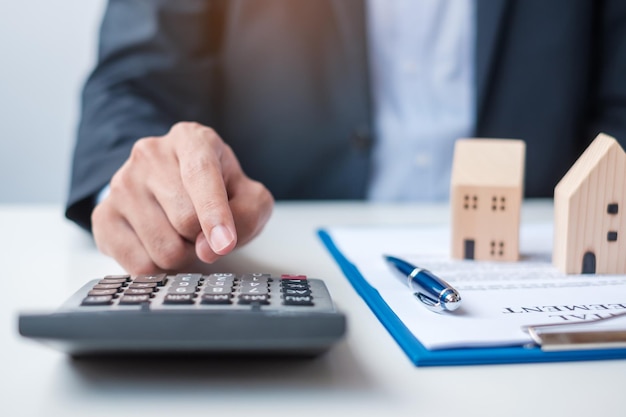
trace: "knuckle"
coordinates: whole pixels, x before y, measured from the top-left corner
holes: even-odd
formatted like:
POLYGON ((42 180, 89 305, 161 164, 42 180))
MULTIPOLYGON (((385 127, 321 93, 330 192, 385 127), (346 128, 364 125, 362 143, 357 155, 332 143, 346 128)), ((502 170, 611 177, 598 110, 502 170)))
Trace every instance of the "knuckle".
POLYGON ((155 249, 155 263, 161 268, 165 270, 173 270, 178 268, 186 260, 188 251, 186 246, 181 239, 171 239, 173 240, 162 241, 157 243, 157 247, 155 249))
POLYGON ((99 251, 110 256, 112 255, 111 251, 109 247, 107 230, 110 230, 110 225, 115 223, 111 211, 107 209, 105 203, 103 203, 96 206, 92 212, 91 216, 92 228, 92 232, 95 244, 99 251))
POLYGON ((269 219, 273 210, 274 200, 273 196, 268 189, 259 182, 253 181, 251 187, 255 196, 254 199, 257 205, 257 210, 253 211, 250 218, 248 220, 248 228, 249 240, 259 234, 269 219))
POLYGON ((150 172, 150 167, 158 165, 159 161, 163 159, 159 152, 158 145, 160 139, 151 137, 139 139, 133 146, 129 156, 125 163, 115 172, 110 181, 111 190, 116 189, 120 190, 125 189, 132 188, 134 183, 140 180, 145 172, 150 172))
POLYGON ((171 132, 177 134, 182 133, 184 134, 194 132, 201 132, 205 134, 210 134, 214 135, 215 133, 214 129, 194 121, 180 121, 172 125, 171 132))
POLYGON ((200 216, 204 215, 209 216, 213 218, 216 213, 220 213, 225 211, 226 207, 222 203, 215 199, 208 199, 202 202, 199 209, 200 216))
POLYGON ((106 214, 105 210, 103 208, 103 204, 98 204, 100 205, 96 205, 92 212, 91 217, 92 224, 94 227, 99 229, 99 225, 104 222, 107 217, 106 214))
POLYGON ((185 161, 185 163, 180 165, 181 175, 184 177, 191 178, 195 178, 196 176, 203 175, 214 163, 210 155, 204 154, 200 154, 195 156, 191 159, 185 161))
POLYGON ((251 192, 255 197, 255 199, 261 207, 266 208, 272 207, 274 204, 274 198, 270 191, 261 183, 257 181, 251 180, 251 192))
POLYGON ((191 121, 180 121, 171 126, 173 127, 171 127, 170 131, 174 133, 183 132, 199 128, 201 126, 199 123, 191 121))
POLYGON ((145 137, 137 140, 133 145, 130 155, 129 160, 133 162, 141 161, 150 157, 154 151, 154 147, 158 138, 149 137, 145 137))
POLYGON ((115 259, 125 270, 132 274, 144 274, 158 272, 159 268, 141 248, 133 245, 129 240, 125 239, 120 240, 119 236, 123 234, 125 227, 123 225, 124 221, 115 210, 108 203, 104 202, 95 207, 92 213, 92 231, 95 245, 100 252, 115 259))
POLYGON ((181 121, 174 124, 170 130, 171 135, 175 136, 179 136, 183 138, 194 137, 200 137, 208 141, 212 144, 223 143, 220 137, 214 129, 208 126, 206 126, 197 122, 189 121, 181 121))
POLYGON ((143 274, 148 274, 160 272, 160 268, 156 264, 145 251, 141 248, 124 247, 118 246, 110 256, 111 256, 130 273, 134 275, 143 274))
POLYGON ((110 183, 110 189, 111 193, 119 193, 124 191, 124 190, 132 188, 132 176, 127 173, 127 170, 122 168, 115 173, 112 177, 110 183))
POLYGON ((213 128, 205 126, 202 126, 203 132, 203 133, 207 139, 208 140, 213 143, 223 144, 224 143, 221 138, 213 128))
POLYGON ((181 235, 189 239, 193 239, 197 234, 200 230, 199 222, 195 212, 192 208, 178 208, 175 214, 173 214, 171 219, 172 225, 181 235))
POLYGON ((170 127, 168 134, 169 135, 176 135, 185 130, 186 125, 187 127, 188 122, 178 122, 174 124, 170 127))

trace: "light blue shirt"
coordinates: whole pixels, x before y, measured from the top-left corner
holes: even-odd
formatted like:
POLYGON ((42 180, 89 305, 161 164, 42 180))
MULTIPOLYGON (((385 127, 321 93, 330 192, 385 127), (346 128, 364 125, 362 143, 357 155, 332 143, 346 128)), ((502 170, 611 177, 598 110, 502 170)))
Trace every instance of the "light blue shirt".
POLYGON ((475 0, 368 0, 368 14, 371 78, 374 108, 374 126, 377 139, 373 155, 373 173, 368 194, 369 200, 384 201, 419 201, 446 200, 449 196, 450 179, 454 142, 459 138, 472 136, 475 124, 474 46, 475 28, 475 0))

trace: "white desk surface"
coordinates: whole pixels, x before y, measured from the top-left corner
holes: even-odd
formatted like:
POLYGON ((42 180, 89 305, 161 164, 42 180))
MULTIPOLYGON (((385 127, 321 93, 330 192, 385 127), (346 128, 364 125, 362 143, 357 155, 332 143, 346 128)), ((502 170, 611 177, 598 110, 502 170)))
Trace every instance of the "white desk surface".
MULTIPOLYGON (((115 361, 73 360, 51 349, 22 338, 17 333, 17 311, 57 307, 86 281, 107 274, 124 272, 113 261, 99 254, 88 236, 64 219, 59 206, 0 206, 0 254, 3 292, 0 296, 1 343, 0 348, 0 416, 216 416, 307 416, 311 415, 422 416, 545 416, 624 415, 623 382, 626 372, 626 360, 565 363, 418 368, 412 364, 347 281, 314 232, 319 226, 354 224, 425 224, 449 221, 446 206, 388 205, 369 205, 361 203, 279 203, 261 237, 215 265, 217 270, 240 272, 302 273, 325 279, 336 303, 348 316, 349 331, 346 339, 324 356, 311 360, 275 360, 208 359, 143 361, 119 360, 115 361)), ((549 202, 533 201, 524 204, 522 222, 551 219, 552 208, 549 202)))

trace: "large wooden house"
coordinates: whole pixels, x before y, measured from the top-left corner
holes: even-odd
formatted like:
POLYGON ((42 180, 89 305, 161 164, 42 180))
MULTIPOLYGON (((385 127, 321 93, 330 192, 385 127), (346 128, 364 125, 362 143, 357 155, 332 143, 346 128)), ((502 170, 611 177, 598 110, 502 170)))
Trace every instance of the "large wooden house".
POLYGON ((600 133, 556 186, 554 198, 554 233, 553 264, 563 272, 571 274, 589 273, 604 274, 626 274, 626 155, 624 150, 614 138, 600 133))
POLYGON ((523 186, 526 142, 510 139, 459 139, 455 145, 451 183, 451 203, 452 225, 451 254, 453 258, 460 259, 515 261, 519 259, 519 237, 521 205, 523 197, 523 186))

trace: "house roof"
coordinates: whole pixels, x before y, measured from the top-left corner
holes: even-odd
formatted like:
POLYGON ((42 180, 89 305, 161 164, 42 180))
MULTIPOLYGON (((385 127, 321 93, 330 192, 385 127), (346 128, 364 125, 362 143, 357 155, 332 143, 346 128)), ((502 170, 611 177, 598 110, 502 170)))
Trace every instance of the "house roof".
POLYGON ((604 160, 613 155, 623 161, 622 163, 626 163, 626 155, 624 150, 616 139, 601 132, 587 148, 556 186, 555 193, 559 193, 560 196, 569 196, 579 189, 582 184, 589 176, 594 169, 604 160))
POLYGON ((452 186, 464 185, 477 186, 497 186, 514 187, 523 185, 525 157, 525 142, 521 140, 509 139, 459 139, 455 144, 454 158, 451 181, 452 186))

